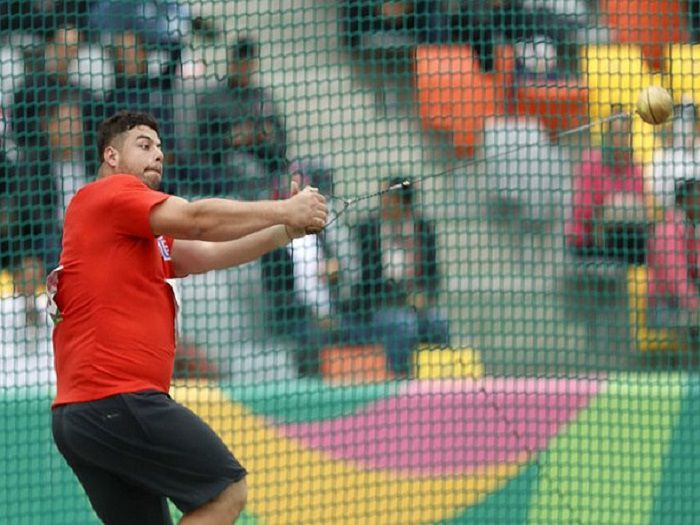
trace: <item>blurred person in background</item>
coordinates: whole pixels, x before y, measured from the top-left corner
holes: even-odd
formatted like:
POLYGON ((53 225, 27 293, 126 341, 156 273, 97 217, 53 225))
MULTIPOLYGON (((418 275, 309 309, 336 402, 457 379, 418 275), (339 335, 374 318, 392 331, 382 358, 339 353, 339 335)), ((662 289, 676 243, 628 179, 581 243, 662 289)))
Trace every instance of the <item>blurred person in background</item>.
POLYGON ((381 342, 386 353, 389 368, 399 377, 406 377, 410 371, 410 355, 418 343, 431 343, 446 346, 450 343, 448 321, 436 306, 440 279, 437 260, 437 240, 434 224, 420 215, 415 204, 415 188, 410 179, 401 177, 389 179, 384 188, 403 183, 402 188, 382 194, 380 212, 359 223, 356 227, 361 276, 356 288, 351 310, 354 314, 352 321, 364 339, 381 342))
MULTIPOLYGON (((571 69, 572 64, 560 64, 567 57, 576 56, 571 50, 575 45, 576 22, 546 8, 532 3, 519 0, 460 0, 458 9, 452 15, 453 39, 457 42, 469 43, 474 49, 478 57, 482 71, 491 71, 494 67, 494 50, 496 43, 505 40, 512 43, 518 41, 549 41, 555 50, 554 61, 558 62, 557 67, 566 66, 571 69)), ((550 75, 553 69, 549 66, 550 75)))
MULTIPOLYGON (((26 76, 20 87, 13 94, 10 112, 10 120, 15 139, 22 149, 44 148, 48 146, 47 130, 40 125, 54 102, 68 93, 77 98, 83 121, 87 123, 87 129, 94 128, 100 113, 97 99, 93 95, 71 79, 69 74, 70 66, 77 57, 82 36, 77 24, 78 15, 58 10, 44 15, 41 19, 42 26, 40 32, 45 42, 40 54, 31 61, 25 61, 26 76)), ((85 138, 87 148, 95 148, 94 133, 88 133, 85 138)), ((89 168, 96 169, 94 162, 89 168)))
POLYGON ((283 173, 286 169, 287 141, 283 117, 276 109, 270 93, 263 87, 255 83, 254 76, 259 64, 257 42, 247 37, 240 37, 227 51, 227 75, 225 83, 203 94, 197 102, 199 128, 195 154, 202 160, 202 178, 215 178, 215 184, 220 185, 220 194, 237 194, 245 198, 257 198, 263 192, 267 193, 276 174, 283 173))
POLYGON ((394 37, 394 44, 401 38, 407 45, 416 45, 422 43, 440 43, 447 42, 450 36, 448 16, 444 8, 444 2, 433 0, 343 0, 340 9, 340 28, 344 43, 352 49, 358 50, 371 49, 383 41, 390 43, 394 37))
POLYGON ((112 89, 106 93, 103 112, 104 117, 126 109, 149 113, 155 117, 161 125, 161 137, 168 152, 168 162, 173 165, 176 148, 174 133, 174 120, 172 101, 172 93, 164 86, 163 76, 153 76, 149 75, 147 39, 139 29, 125 29, 111 34, 110 49, 115 69, 115 83, 112 89))
POLYGON ((684 95, 680 104, 675 107, 675 114, 663 147, 655 152, 652 165, 652 188, 656 202, 664 207, 675 206, 675 185, 677 180, 692 179, 698 172, 700 158, 698 148, 699 144, 697 132, 697 109, 691 95, 684 95))
MULTIPOLYGON (((57 217, 57 191, 50 178, 38 176, 35 166, 26 162, 23 155, 12 141, 2 119, 3 128, 0 134, 0 316, 3 320, 0 332, 0 355, 15 357, 36 352, 40 341, 48 341, 48 325, 45 314, 46 296, 41 294, 47 267, 57 262, 60 239, 60 229, 57 217)), ((44 347, 44 358, 50 355, 48 347, 44 347)), ((50 379, 46 376, 42 382, 47 383, 50 379)), ((13 373, 7 376, 17 376, 13 373)))
POLYGON ((601 149, 592 149, 584 153, 580 164, 575 170, 573 179, 571 215, 566 226, 566 242, 573 254, 582 259, 612 261, 625 264, 642 264, 645 259, 648 226, 642 167, 633 160, 631 118, 623 112, 621 106, 614 105, 611 112, 620 116, 604 125, 601 149))
POLYGON ((648 255, 648 274, 649 278, 648 293, 649 308, 647 316, 649 327, 678 330, 682 342, 697 344, 700 327, 700 298, 698 286, 700 282, 700 241, 697 236, 696 228, 700 218, 700 178, 696 173, 685 179, 681 178, 676 180, 674 205, 667 208, 663 220, 655 225, 649 242, 648 255))
POLYGON ((87 182, 90 167, 96 164, 95 148, 89 147, 85 144, 85 131, 87 127, 84 122, 79 99, 75 94, 65 93, 52 103, 41 123, 42 128, 48 139, 48 151, 34 159, 37 164, 36 170, 46 169, 50 171, 59 194, 59 219, 62 220, 68 205, 75 192, 87 182))
POLYGON ((155 50, 163 51, 167 56, 158 75, 159 89, 169 91, 181 64, 182 50, 186 40, 192 32, 192 20, 188 3, 175 0, 90 0, 90 27, 93 31, 109 34, 136 33, 140 39, 139 44, 155 50))
MULTIPOLYGON (((334 340, 334 331, 342 323, 339 290, 341 275, 340 264, 329 238, 340 225, 334 223, 318 235, 299 238, 284 246, 262 256, 261 261, 262 282, 266 297, 268 316, 272 331, 278 335, 289 338, 295 347, 291 357, 299 377, 317 377, 320 372, 320 351, 334 340)), ((300 162, 294 162, 290 168, 290 175, 302 186, 311 185, 325 195, 333 194, 333 174, 329 167, 310 160, 300 162)), ((289 185, 286 177, 282 177, 278 188, 273 193, 273 198, 288 198, 289 185)))

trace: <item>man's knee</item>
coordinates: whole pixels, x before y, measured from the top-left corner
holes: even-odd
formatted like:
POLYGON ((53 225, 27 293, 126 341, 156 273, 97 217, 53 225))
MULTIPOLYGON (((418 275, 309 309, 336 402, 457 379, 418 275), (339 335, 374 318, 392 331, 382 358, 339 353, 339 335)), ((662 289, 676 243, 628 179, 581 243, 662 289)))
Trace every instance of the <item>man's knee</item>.
POLYGON ((244 478, 239 481, 233 483, 222 492, 220 496, 222 503, 234 518, 238 516, 244 508, 247 501, 248 490, 245 478, 244 478))
POLYGON ((242 480, 231 484, 227 487, 213 500, 185 515, 180 522, 180 525, 198 525, 226 523, 227 524, 234 523, 242 511, 247 501, 247 485, 244 477, 242 480))

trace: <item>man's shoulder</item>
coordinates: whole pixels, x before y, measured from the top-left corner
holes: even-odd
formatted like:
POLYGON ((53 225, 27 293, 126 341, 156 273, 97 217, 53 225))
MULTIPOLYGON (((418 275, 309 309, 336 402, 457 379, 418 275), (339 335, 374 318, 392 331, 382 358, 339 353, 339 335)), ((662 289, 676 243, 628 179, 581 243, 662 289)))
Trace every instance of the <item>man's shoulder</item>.
POLYGON ((96 194, 108 197, 114 195, 114 192, 126 188, 149 189, 139 178, 133 175, 125 174, 115 174, 100 178, 89 182, 80 188, 77 193, 93 196, 96 194))

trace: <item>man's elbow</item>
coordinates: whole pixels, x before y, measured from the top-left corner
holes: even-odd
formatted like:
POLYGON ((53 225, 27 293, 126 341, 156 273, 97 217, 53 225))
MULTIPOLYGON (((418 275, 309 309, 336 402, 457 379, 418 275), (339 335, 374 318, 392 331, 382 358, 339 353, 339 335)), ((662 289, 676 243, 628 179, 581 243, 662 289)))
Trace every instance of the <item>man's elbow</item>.
POLYGON ((198 203, 188 203, 184 210, 179 224, 181 231, 178 237, 189 240, 202 240, 206 230, 205 218, 199 209, 198 203))

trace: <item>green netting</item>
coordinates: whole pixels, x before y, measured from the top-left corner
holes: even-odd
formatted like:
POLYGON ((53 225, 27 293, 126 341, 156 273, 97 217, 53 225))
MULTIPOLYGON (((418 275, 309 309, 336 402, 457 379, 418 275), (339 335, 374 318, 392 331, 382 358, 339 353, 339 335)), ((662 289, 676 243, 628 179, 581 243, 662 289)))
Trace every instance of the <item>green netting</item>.
MULTIPOLYGON (((59 262, 65 213, 72 196, 99 173, 97 125, 119 110, 146 111, 157 117, 166 164, 160 190, 193 201, 213 197, 241 200, 289 199, 291 179, 317 187, 328 198, 329 225, 321 234, 302 237, 242 266, 185 277, 175 283, 181 297, 172 396, 206 420, 248 469, 249 500, 239 522, 260 524, 577 523, 695 523, 700 521, 700 479, 693 456, 700 423, 694 412, 698 396, 700 238, 695 230, 700 200, 696 103, 700 96, 700 2, 674 0, 326 1, 126 0, 0 1, 0 524, 99 523, 81 487, 52 442, 50 407, 56 384, 45 278, 59 262), (671 120, 653 127, 634 112, 640 92, 651 84, 669 90, 675 106, 671 120)), ((173 521, 182 516, 171 501, 173 521)))

